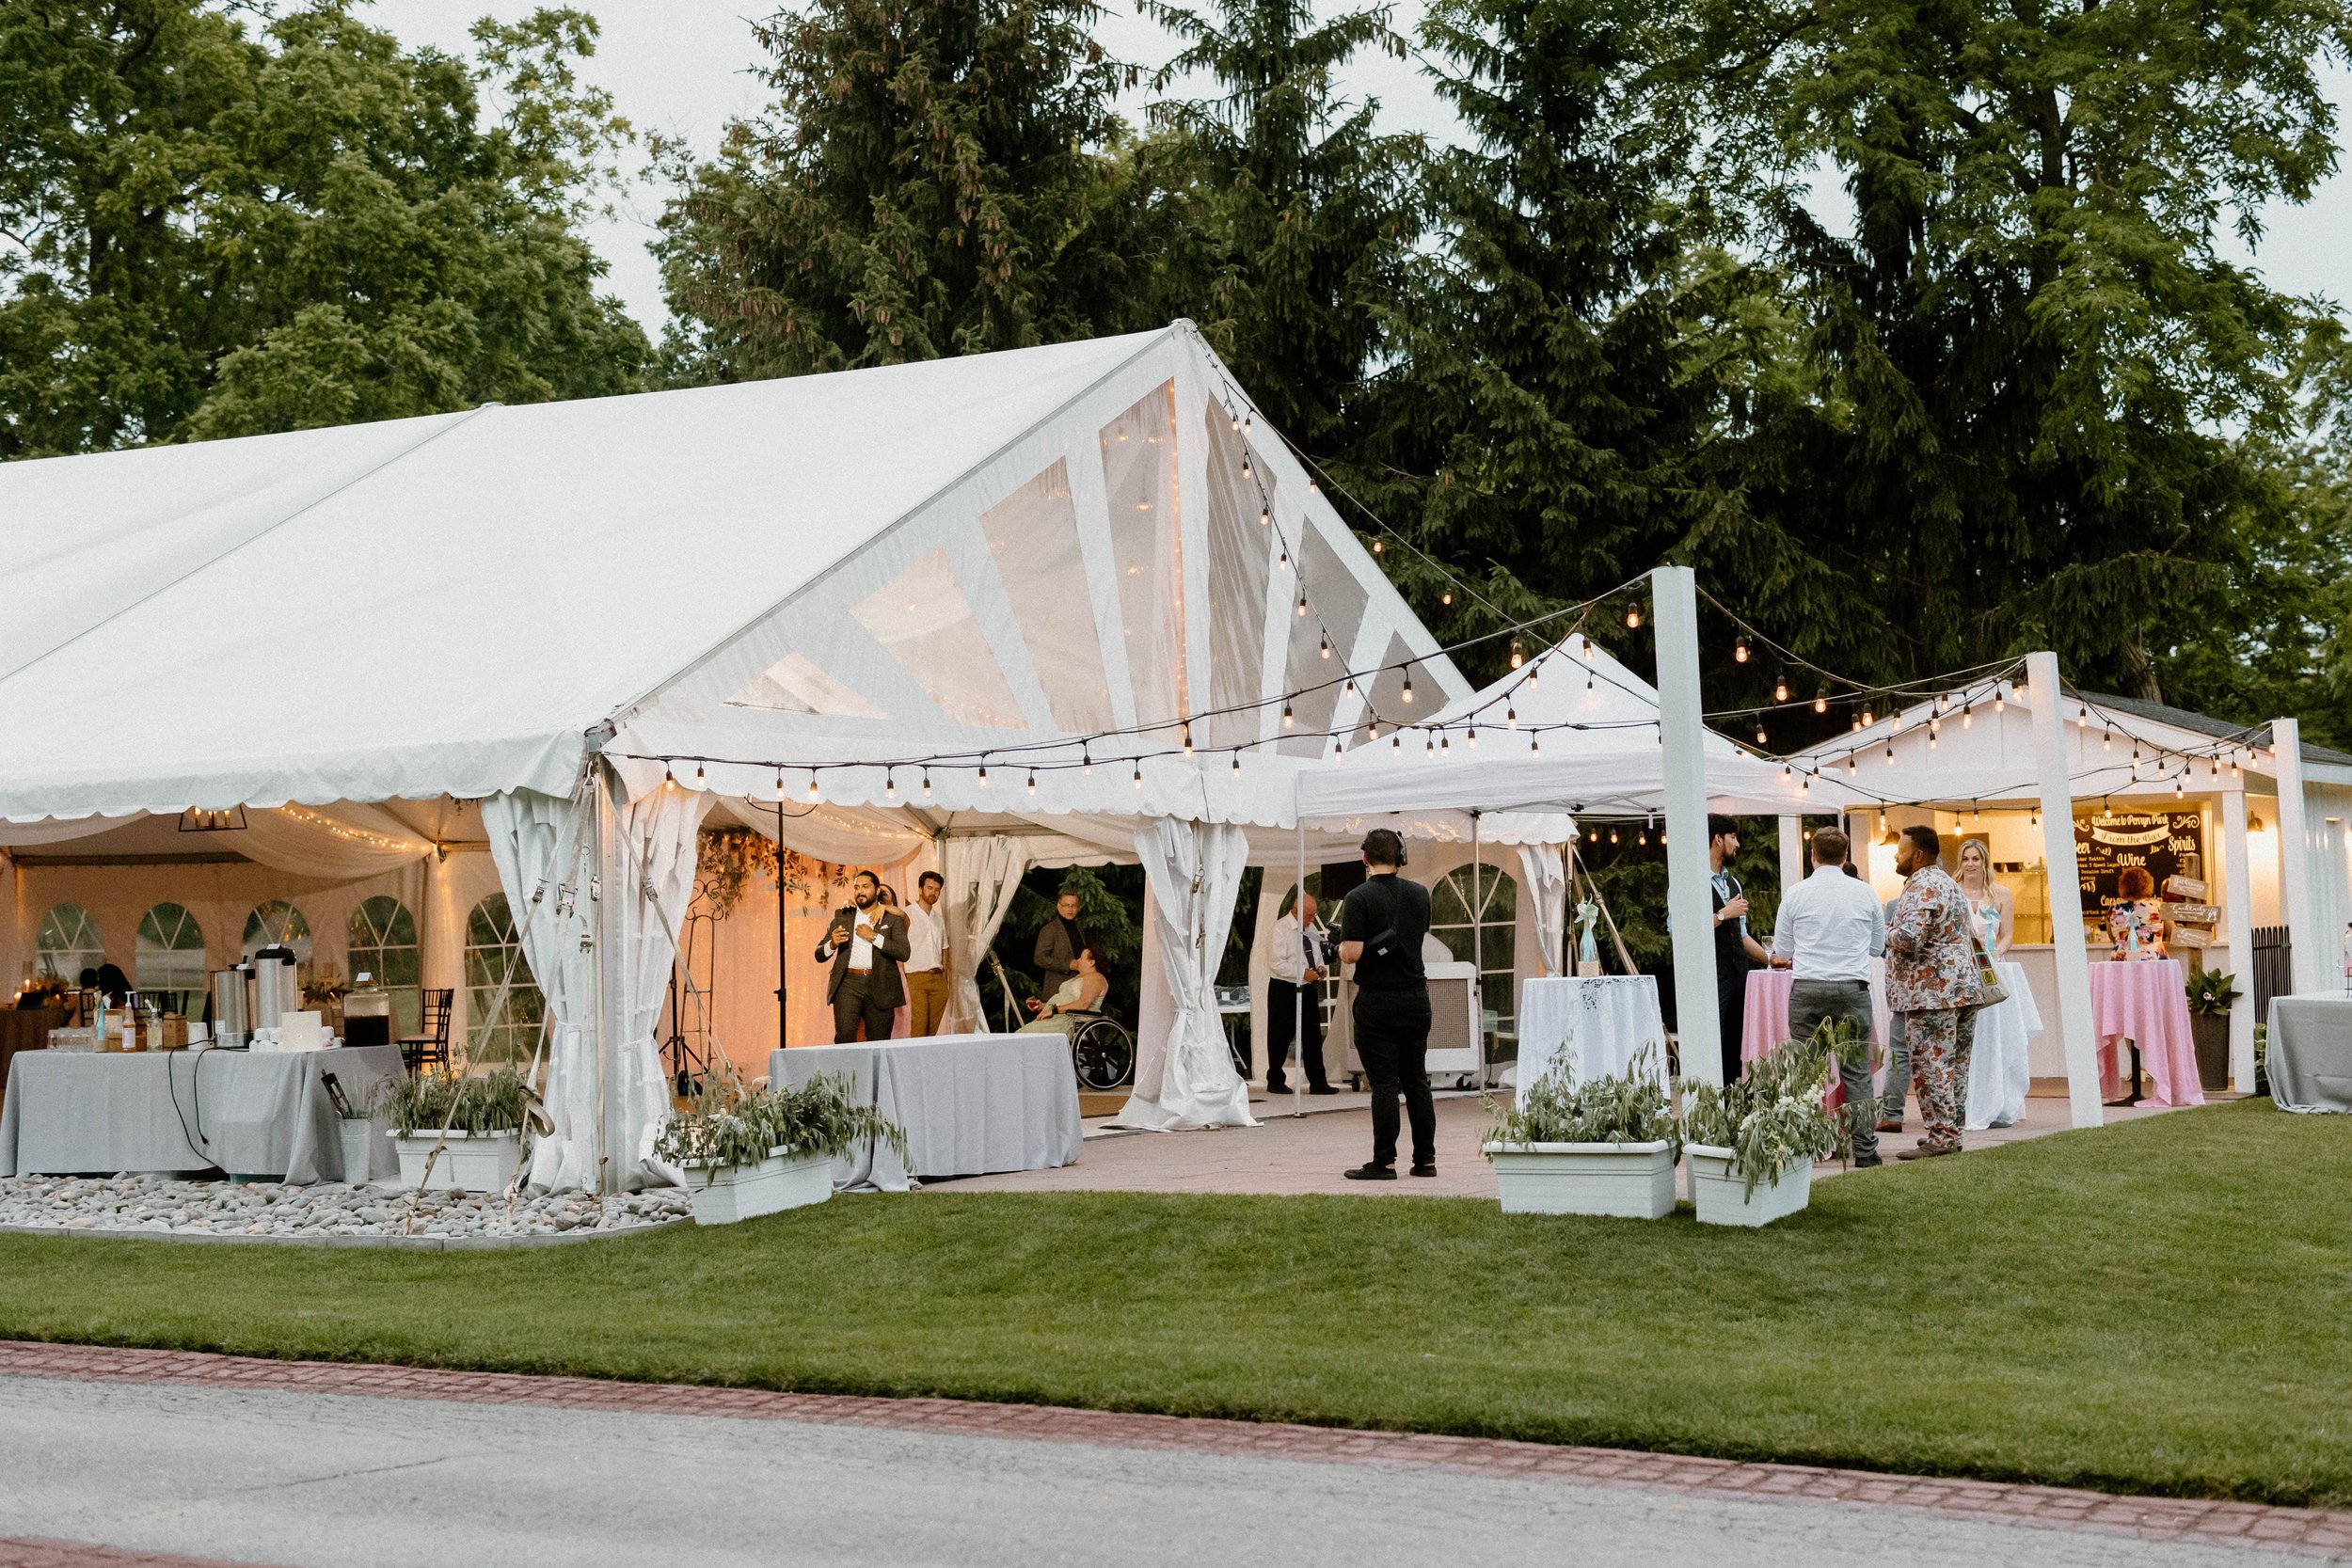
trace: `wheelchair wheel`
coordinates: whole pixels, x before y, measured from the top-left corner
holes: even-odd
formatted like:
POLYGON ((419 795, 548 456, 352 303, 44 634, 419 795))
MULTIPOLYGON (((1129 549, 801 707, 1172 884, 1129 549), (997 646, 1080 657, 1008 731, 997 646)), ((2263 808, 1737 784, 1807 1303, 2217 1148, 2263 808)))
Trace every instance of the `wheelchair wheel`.
POLYGON ((1073 1034, 1071 1043, 1074 1070, 1080 1084, 1090 1090, 1110 1091, 1128 1082, 1135 1066, 1133 1038, 1125 1029, 1110 1019, 1097 1019, 1081 1025, 1073 1034))

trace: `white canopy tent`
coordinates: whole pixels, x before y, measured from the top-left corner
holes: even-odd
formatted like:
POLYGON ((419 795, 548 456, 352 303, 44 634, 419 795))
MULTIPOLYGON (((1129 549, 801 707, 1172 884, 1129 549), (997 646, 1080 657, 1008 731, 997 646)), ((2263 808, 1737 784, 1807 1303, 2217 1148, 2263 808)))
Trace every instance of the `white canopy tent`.
MULTIPOLYGON (((238 811, 276 825, 307 814, 365 834, 371 802, 478 798, 490 850, 549 1006, 557 1132, 542 1173, 619 1186, 641 1180, 663 1106, 650 1022, 692 873, 696 834, 714 800, 744 801, 743 821, 823 843, 822 854, 918 834, 941 847, 960 956, 984 948, 1023 867, 1100 857, 1142 862, 1155 892, 1135 1118, 1152 1126, 1248 1119, 1205 1001, 1240 865, 1293 849, 1293 773, 1329 741, 1397 721, 1409 685, 1438 703, 1468 695, 1465 683, 1186 322, 1154 333, 885 369, 0 466, 0 520, 26 614, 0 633, 0 733, 42 738, 0 755, 0 818, 13 838, 76 839, 142 817, 238 811), (330 671, 358 700, 322 699, 310 672, 330 671)), ((382 854, 429 850, 385 832, 382 854)))

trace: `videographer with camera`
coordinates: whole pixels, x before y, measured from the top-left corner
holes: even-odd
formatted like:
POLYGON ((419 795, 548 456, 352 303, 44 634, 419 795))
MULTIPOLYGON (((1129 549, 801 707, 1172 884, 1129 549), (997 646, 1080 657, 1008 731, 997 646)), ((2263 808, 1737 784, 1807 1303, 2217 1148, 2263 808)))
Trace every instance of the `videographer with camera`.
POLYGON ((1430 924, 1431 901, 1426 888, 1398 875, 1406 858, 1398 833, 1381 828, 1367 834, 1360 849, 1368 878, 1343 901, 1340 923, 1340 958, 1354 968, 1353 1021, 1356 1050, 1373 1094, 1374 1151, 1370 1163, 1343 1172, 1348 1180, 1394 1180, 1399 1128, 1398 1096, 1401 1090, 1411 1127, 1414 1177, 1435 1177, 1436 1116, 1424 1069, 1432 1017, 1421 945, 1430 924))

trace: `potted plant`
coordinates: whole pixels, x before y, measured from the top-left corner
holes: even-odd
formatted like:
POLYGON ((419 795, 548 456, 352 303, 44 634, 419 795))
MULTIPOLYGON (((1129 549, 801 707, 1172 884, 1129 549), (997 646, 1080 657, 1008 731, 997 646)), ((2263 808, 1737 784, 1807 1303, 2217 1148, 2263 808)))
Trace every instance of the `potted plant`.
POLYGON ((1678 1082, 1684 1107, 1682 1128, 1694 1211, 1701 1223, 1758 1227, 1804 1208, 1809 1202, 1813 1163, 1838 1150, 1840 1120, 1821 1103, 1836 1070, 1836 1045, 1828 1037, 1803 1041, 1786 1041, 1749 1065, 1739 1082, 1723 1087, 1686 1079, 1678 1082))
POLYGON ((519 1164, 521 1131, 529 1109, 530 1093, 513 1068, 502 1068, 486 1074, 424 1073, 388 1081, 379 1090, 376 1105, 390 1122, 404 1189, 432 1187, 480 1192, 501 1191, 512 1184, 519 1164))
POLYGON ((1496 1169, 1502 1209, 1507 1212, 1574 1213, 1654 1219, 1671 1212, 1676 1202, 1675 1167, 1681 1141, 1652 1047, 1645 1046, 1621 1074, 1590 1078, 1576 1085, 1557 1066, 1519 1094, 1510 1113, 1500 1117, 1482 1150, 1496 1169))
POLYGON ((770 1212, 825 1201, 832 1193, 831 1164, 835 1158, 870 1140, 881 1140, 904 1157, 908 1147, 903 1129, 854 1097, 847 1076, 819 1074, 802 1086, 746 1091, 724 1063, 708 1077, 694 1108, 674 1117, 658 1135, 656 1154, 681 1169, 698 1224, 726 1224, 770 1212))
POLYGON ((2187 1006, 2191 1018, 2192 1036, 2201 1087, 2209 1090, 2225 1089, 2229 1086, 2230 1017, 2238 993, 2233 974, 2205 968, 2193 957, 2186 979, 2187 1006))

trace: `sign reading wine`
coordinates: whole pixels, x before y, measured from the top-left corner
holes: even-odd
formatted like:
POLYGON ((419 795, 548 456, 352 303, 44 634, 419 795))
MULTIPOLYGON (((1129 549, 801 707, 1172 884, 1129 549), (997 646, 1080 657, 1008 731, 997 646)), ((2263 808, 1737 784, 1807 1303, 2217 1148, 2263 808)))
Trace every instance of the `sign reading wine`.
POLYGON ((2199 880, 2205 877, 2202 814, 2194 810, 2148 812, 2116 811, 2075 816, 2074 826, 2082 900, 2086 913, 2109 908, 2121 900, 2117 881, 2122 872, 2130 867, 2145 867, 2158 891, 2174 875, 2199 880))

